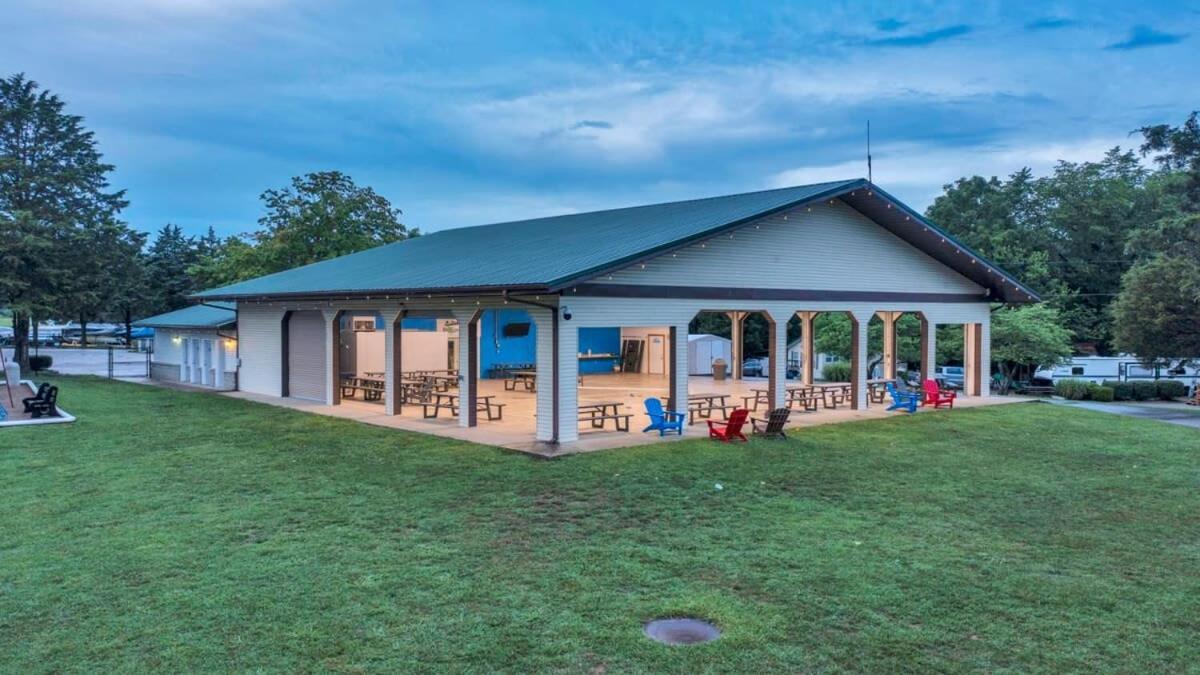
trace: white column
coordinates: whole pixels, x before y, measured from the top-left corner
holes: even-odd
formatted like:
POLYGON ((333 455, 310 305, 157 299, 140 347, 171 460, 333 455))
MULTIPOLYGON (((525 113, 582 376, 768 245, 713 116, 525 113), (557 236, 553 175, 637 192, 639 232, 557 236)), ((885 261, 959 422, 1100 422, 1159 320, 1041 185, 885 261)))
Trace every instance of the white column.
POLYGON ((787 326, 791 313, 772 313, 773 325, 772 334, 767 338, 773 342, 769 351, 772 357, 769 365, 773 374, 773 390, 771 394, 771 400, 774 407, 784 407, 786 404, 787 326))
POLYGON ((214 341, 214 359, 215 363, 214 372, 214 387, 219 390, 224 389, 225 367, 225 352, 226 354, 225 344, 226 338, 218 336, 214 341))
POLYGON ((857 342, 851 346, 857 359, 852 359, 852 366, 856 369, 852 376, 854 385, 852 393, 854 400, 854 408, 858 410, 865 410, 868 406, 869 401, 867 380, 868 376, 868 342, 869 322, 873 315, 873 312, 854 312, 853 317, 857 322, 857 342))
POLYGON ((180 351, 181 355, 180 362, 180 366, 179 381, 186 383, 190 381, 189 363, 190 355, 189 351, 190 345, 188 338, 180 338, 180 351))
POLYGON ((396 323, 403 310, 397 309, 381 310, 381 315, 385 328, 385 370, 384 374, 385 390, 384 398, 385 402, 385 414, 391 416, 397 414, 395 403, 398 397, 398 392, 389 391, 393 387, 398 385, 399 379, 396 375, 403 365, 395 362, 395 346, 397 337, 396 333, 400 328, 396 323))
POLYGON ((476 383, 470 382, 471 362, 472 352, 478 353, 478 349, 471 349, 468 343, 469 337, 469 325, 477 310, 473 307, 469 309, 453 309, 452 314, 458 323, 457 355, 459 408, 458 423, 459 427, 470 427, 470 418, 467 408, 472 388, 476 383))
POLYGON ((324 319, 325 364, 326 380, 325 402, 328 406, 337 404, 339 398, 340 368, 338 364, 340 347, 338 337, 340 332, 338 324, 338 311, 333 309, 326 309, 322 311, 324 319))
POLYGON ((553 357, 554 343, 552 312, 548 309, 525 307, 534 324, 536 332, 535 359, 535 367, 538 379, 536 393, 536 440, 548 443, 554 439, 554 406, 555 396, 552 379, 555 362, 553 357))
POLYGON ((937 355, 937 348, 936 344, 937 338, 937 324, 930 320, 928 326, 928 337, 926 347, 926 353, 922 355, 923 362, 928 364, 926 371, 926 379, 936 379, 937 355))
MULTIPOLYGON (((559 429, 559 442, 571 442, 578 439, 578 329, 575 324, 560 318, 559 329, 559 393, 558 397, 559 429)), ((542 384, 542 377, 539 371, 538 384, 540 390, 542 384)))
POLYGON ((688 327, 689 323, 685 323, 673 325, 675 334, 674 351, 674 361, 672 365, 671 375, 674 385, 674 411, 687 413, 689 354, 688 327))

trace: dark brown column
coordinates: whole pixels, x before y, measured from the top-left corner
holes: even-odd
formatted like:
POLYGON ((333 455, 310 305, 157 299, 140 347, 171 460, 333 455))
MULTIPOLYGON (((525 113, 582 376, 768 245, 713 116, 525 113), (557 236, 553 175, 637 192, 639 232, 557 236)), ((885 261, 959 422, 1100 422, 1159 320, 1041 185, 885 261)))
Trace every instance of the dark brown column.
POLYGON ((330 366, 333 384, 332 391, 332 405, 339 405, 341 396, 340 374, 341 334, 341 319, 343 312, 338 310, 329 324, 329 338, 331 341, 331 362, 330 366))
POLYGON ((918 315, 920 322, 921 379, 922 383, 926 380, 932 378, 933 372, 934 364, 930 363, 929 352, 930 325, 923 313, 918 315))
POLYGON ((669 365, 668 370, 669 388, 667 406, 667 410, 672 411, 680 410, 676 405, 678 396, 676 376, 677 362, 677 351, 676 347, 677 337, 677 328, 674 324, 669 327, 668 344, 668 355, 669 365))
POLYGON ((850 406, 853 411, 859 409, 859 397, 858 393, 861 382, 859 373, 860 363, 859 344, 861 327, 857 317, 852 313, 846 312, 851 324, 850 340, 851 344, 851 357, 850 361, 851 371, 851 391, 850 406))
POLYGON ((289 310, 284 312, 281 323, 281 397, 288 397, 290 394, 290 374, 289 370, 290 350, 290 320, 292 312, 289 310))
POLYGON ((468 353, 468 371, 466 375, 468 384, 468 396, 466 401, 460 400, 460 414, 466 414, 468 419, 468 426, 473 427, 477 425, 478 377, 478 324, 482 311, 476 311, 472 316, 468 324, 466 338, 468 353))
POLYGON ((402 322, 408 311, 400 310, 393 320, 391 328, 393 337, 391 358, 392 366, 390 380, 385 383, 385 394, 389 399, 393 415, 401 415, 403 407, 401 392, 402 387, 401 382, 403 378, 402 357, 402 322))

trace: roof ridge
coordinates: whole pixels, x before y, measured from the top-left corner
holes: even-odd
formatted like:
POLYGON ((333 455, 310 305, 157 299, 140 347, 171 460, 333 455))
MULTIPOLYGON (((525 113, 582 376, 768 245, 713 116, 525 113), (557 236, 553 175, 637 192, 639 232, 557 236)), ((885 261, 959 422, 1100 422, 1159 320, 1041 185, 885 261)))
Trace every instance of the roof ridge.
POLYGON ((446 228, 434 231, 422 236, 430 236, 445 232, 458 231, 504 225, 508 225, 577 216, 593 215, 623 211, 703 202, 793 190, 819 188, 865 181, 862 177, 824 182, 789 186, 721 195, 633 205, 567 213, 504 221, 446 228))

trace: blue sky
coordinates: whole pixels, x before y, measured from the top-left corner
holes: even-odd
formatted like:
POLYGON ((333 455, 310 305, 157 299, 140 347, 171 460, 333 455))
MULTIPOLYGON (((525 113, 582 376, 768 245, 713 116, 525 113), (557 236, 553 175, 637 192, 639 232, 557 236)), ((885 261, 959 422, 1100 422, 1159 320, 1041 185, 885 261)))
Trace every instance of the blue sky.
POLYGON ((250 231, 261 214, 260 192, 308 171, 338 169, 382 193, 405 212, 405 222, 427 230, 657 201, 697 197, 865 175, 864 126, 872 120, 876 182, 921 210, 953 179, 968 174, 1004 175, 1026 165, 1043 172, 1058 159, 1096 159, 1113 144, 1133 145, 1127 132, 1146 123, 1179 122, 1200 103, 1200 2, 777 3, 482 3, 321 2, 300 0, 7 0, 0 73, 22 72, 66 98, 72 111, 85 116, 131 202, 125 218, 146 231, 171 221, 196 234, 211 224, 222 234, 250 231))

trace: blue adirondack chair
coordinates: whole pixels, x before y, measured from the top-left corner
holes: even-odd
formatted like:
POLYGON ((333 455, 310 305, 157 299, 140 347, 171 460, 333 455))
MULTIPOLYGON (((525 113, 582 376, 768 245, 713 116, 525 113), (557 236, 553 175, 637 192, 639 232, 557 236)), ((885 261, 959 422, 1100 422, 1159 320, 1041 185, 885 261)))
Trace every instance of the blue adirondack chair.
POLYGON ((915 413, 918 405, 921 399, 921 395, 914 392, 900 391, 893 382, 886 382, 886 388, 894 403, 886 409, 889 411, 898 410, 905 410, 910 413, 915 413))
POLYGON ((682 413, 664 410, 661 401, 657 398, 647 398, 644 402, 647 414, 651 423, 644 429, 643 433, 657 430, 661 437, 668 431, 674 431, 682 435, 684 422, 686 415, 682 413))

